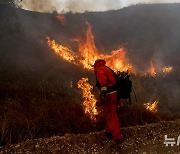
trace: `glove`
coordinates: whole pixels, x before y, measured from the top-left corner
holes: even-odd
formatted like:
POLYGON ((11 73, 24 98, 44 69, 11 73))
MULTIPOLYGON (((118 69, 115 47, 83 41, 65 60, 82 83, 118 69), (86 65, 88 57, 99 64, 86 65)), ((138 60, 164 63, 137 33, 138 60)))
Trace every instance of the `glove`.
POLYGON ((103 105, 100 100, 97 100, 96 103, 97 108, 98 107, 103 105))
POLYGON ((102 91, 104 92, 101 92, 100 96, 100 100, 104 105, 106 102, 106 92, 102 91))
POLYGON ((105 104, 106 102, 106 92, 103 91, 102 93, 101 91, 100 98, 98 101, 97 99, 96 106, 101 106, 105 104))

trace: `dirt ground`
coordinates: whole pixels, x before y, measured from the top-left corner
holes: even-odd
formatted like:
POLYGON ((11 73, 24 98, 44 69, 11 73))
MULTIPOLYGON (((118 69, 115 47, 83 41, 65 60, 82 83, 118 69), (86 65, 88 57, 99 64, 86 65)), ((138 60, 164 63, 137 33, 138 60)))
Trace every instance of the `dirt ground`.
POLYGON ((173 154, 173 153, 180 154, 180 145, 178 145, 178 136, 180 136, 180 119, 175 121, 162 122, 154 124, 149 124, 142 126, 138 126, 125 128, 121 129, 125 139, 124 139, 123 143, 117 144, 112 140, 110 140, 104 135, 104 131, 98 132, 94 132, 87 134, 67 134, 64 136, 56 136, 49 138, 42 138, 38 139, 30 140, 14 145, 9 145, 5 147, 0 147, 0 153, 29 153, 27 154, 34 153, 38 153, 36 154, 42 153, 44 154, 49 153, 53 153, 57 154, 62 153, 62 154, 71 153, 107 153, 126 154, 130 153, 149 154, 162 154, 166 153, 173 154), (175 143, 174 146, 166 146, 164 143, 165 139, 165 135, 167 135, 167 138, 174 138, 175 143))

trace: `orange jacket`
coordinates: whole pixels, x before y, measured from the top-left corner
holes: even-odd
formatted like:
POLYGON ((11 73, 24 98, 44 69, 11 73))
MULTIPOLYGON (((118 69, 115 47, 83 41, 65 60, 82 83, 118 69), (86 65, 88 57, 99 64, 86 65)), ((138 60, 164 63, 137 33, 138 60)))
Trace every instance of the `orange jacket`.
POLYGON ((98 81, 100 84, 101 90, 106 90, 110 87, 114 86, 116 82, 116 79, 114 75, 110 69, 105 66, 105 62, 101 61, 99 63, 98 61, 96 65, 95 66, 95 71, 96 77, 98 81))

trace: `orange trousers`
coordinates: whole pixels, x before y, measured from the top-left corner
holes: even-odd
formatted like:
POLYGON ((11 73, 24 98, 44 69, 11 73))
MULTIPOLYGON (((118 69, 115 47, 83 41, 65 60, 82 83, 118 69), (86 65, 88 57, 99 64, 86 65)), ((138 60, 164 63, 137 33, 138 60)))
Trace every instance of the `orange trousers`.
POLYGON ((105 115, 106 123, 106 128, 105 128, 107 132, 112 134, 113 138, 113 139, 117 140, 115 139, 122 139, 123 137, 121 133, 120 123, 118 118, 117 111, 117 107, 118 99, 116 91, 115 93, 109 94, 107 95, 106 100, 106 104, 104 104, 105 115))

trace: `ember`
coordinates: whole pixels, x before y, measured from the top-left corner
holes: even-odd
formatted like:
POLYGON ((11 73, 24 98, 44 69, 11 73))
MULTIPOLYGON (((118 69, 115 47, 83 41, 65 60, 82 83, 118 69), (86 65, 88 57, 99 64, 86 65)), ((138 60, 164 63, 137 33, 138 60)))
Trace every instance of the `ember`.
POLYGON ((158 101, 154 101, 154 103, 148 103, 144 104, 145 108, 150 111, 155 113, 155 112, 159 111, 157 109, 158 102, 160 101, 156 100, 158 101))
POLYGON ((173 71, 173 67, 172 66, 168 66, 163 68, 163 73, 167 74, 173 71))

